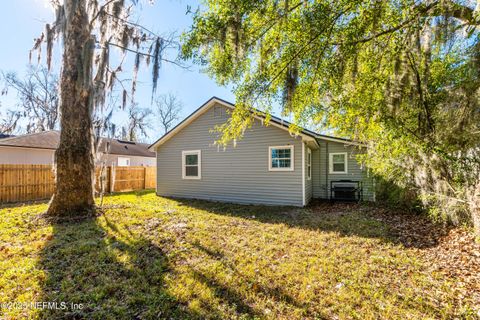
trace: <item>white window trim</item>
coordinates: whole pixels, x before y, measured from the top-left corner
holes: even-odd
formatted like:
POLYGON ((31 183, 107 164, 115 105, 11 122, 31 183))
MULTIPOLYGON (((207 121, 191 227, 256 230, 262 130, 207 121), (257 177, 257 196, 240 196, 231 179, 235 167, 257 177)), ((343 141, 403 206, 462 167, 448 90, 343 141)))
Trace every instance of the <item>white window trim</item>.
POLYGON ((305 206, 306 204, 306 190, 305 171, 305 143, 302 142, 302 206, 305 206))
POLYGON ((196 180, 200 180, 201 178, 201 150, 189 150, 185 151, 182 151, 182 179, 186 179, 191 180, 191 179, 196 180), (198 176, 186 176, 186 166, 185 159, 186 155, 197 155, 198 157, 198 176))
POLYGON ((348 153, 346 152, 339 152, 335 153, 329 153, 329 173, 332 174, 347 174, 348 172, 348 153), (345 163, 345 171, 334 171, 333 168, 333 156, 336 155, 344 155, 345 163))
POLYGON ((122 167, 127 167, 131 166, 131 159, 128 157, 117 157, 117 166, 122 167), (120 159, 122 159, 122 161, 126 161, 126 164, 124 165, 120 165, 120 159))
POLYGON ((287 145, 283 146, 269 146, 268 151, 268 165, 269 171, 294 171, 294 146, 292 145, 287 145), (289 149, 291 150, 290 154, 291 156, 290 160, 291 160, 290 164, 291 164, 290 168, 272 168, 272 156, 271 158, 272 153, 272 149, 289 149))
POLYGON ((312 176, 312 152, 310 148, 307 148, 307 180, 311 180, 312 176))

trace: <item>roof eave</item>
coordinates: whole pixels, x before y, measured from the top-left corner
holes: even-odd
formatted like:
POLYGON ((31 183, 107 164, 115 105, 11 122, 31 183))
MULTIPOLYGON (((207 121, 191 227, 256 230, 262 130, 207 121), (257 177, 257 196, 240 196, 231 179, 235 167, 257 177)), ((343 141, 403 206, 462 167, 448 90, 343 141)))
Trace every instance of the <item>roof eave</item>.
POLYGON ((366 147, 366 144, 360 142, 347 139, 338 138, 320 135, 317 135, 316 139, 322 140, 335 142, 344 144, 349 145, 353 145, 361 147, 366 147))
POLYGON ((49 150, 54 151, 57 149, 55 148, 44 147, 28 146, 20 145, 16 145, 0 144, 0 147, 15 148, 33 149, 42 150, 49 150))

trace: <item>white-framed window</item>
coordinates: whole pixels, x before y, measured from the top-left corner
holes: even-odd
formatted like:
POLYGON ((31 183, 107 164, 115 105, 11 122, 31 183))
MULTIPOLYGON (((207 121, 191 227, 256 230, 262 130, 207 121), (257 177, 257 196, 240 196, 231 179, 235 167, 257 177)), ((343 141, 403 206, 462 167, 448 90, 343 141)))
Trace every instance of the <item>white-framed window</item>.
POLYGON ((201 179, 201 150, 193 150, 189 151, 182 151, 182 179, 201 179))
POLYGON ((269 171, 294 171, 294 145, 288 145, 286 146, 269 146, 269 171))
POLYGON ((312 174, 312 153, 310 148, 307 148, 307 179, 310 180, 311 180, 312 174))
POLYGON ((342 152, 340 153, 330 153, 329 156, 329 170, 330 174, 344 174, 348 173, 348 167, 347 152, 342 152))
POLYGON ((118 157, 118 164, 119 168, 121 165, 122 167, 126 166, 130 166, 130 158, 124 157, 118 157))

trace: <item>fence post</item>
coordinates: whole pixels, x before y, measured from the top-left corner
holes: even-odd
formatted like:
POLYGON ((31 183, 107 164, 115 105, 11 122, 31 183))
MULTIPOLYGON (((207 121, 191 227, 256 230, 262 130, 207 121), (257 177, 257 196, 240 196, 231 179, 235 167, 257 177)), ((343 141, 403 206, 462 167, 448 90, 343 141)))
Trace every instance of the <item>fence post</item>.
POLYGON ((106 168, 106 176, 105 183, 107 191, 109 194, 111 191, 111 168, 112 167, 108 166, 106 168))
POLYGON ((114 192, 115 176, 115 168, 113 164, 110 168, 111 168, 110 173, 110 192, 114 192))
POLYGON ((146 169, 147 171, 146 167, 143 167, 143 190, 147 189, 146 188, 146 178, 147 176, 146 169))

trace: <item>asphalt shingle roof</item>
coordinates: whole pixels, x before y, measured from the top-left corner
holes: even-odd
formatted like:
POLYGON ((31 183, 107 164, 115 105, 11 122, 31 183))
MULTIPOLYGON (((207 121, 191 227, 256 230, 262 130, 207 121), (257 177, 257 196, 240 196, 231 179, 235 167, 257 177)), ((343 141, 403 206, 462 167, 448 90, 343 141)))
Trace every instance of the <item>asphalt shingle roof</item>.
MULTIPOLYGON (((46 132, 35 133, 0 139, 0 146, 20 147, 29 148, 48 149, 55 150, 59 144, 60 138, 60 131, 44 131, 46 132)), ((106 138, 101 138, 99 149, 100 152, 105 152, 107 144, 109 147, 109 154, 150 157, 155 157, 155 153, 148 150, 149 144, 106 138)))

